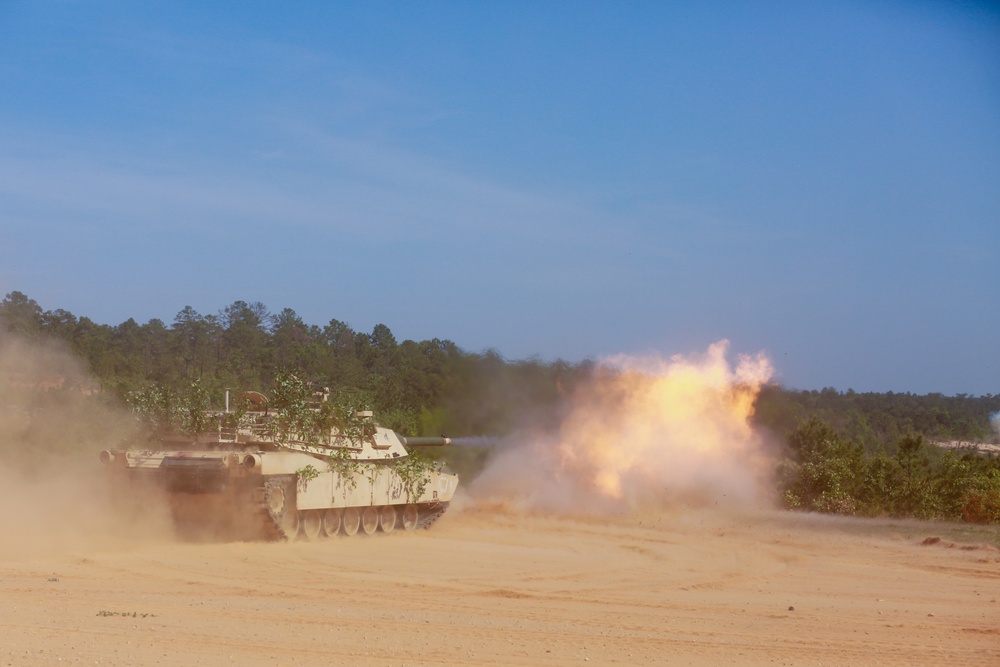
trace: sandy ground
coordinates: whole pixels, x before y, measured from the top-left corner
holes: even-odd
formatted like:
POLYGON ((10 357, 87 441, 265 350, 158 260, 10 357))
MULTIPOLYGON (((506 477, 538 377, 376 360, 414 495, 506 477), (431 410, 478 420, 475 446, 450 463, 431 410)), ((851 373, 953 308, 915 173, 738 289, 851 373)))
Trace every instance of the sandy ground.
POLYGON ((162 538, 48 541, 6 533, 0 553, 0 665, 580 665, 995 665, 1000 664, 1000 553, 995 546, 957 544, 949 538, 924 546, 936 526, 859 521, 779 513, 735 514, 704 510, 671 510, 613 521, 532 516, 497 507, 469 507, 451 511, 427 532, 305 543, 184 543, 162 538))

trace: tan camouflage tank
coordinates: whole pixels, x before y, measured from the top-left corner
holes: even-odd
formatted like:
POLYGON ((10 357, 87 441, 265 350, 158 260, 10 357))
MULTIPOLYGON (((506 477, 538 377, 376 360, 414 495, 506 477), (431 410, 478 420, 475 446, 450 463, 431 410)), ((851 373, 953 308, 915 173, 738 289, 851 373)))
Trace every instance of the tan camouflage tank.
POLYGON ((407 447, 448 446, 452 441, 447 437, 408 438, 373 423, 371 412, 358 412, 355 416, 362 427, 350 438, 332 429, 319 438, 276 437, 265 396, 254 391, 240 396, 252 406, 233 426, 224 426, 228 412, 214 415, 218 428, 206 435, 160 438, 151 449, 134 448, 106 450, 99 455, 119 493, 134 499, 148 492, 165 495, 178 528, 230 539, 320 539, 343 535, 390 533, 398 528, 407 531, 428 527, 445 512, 457 489, 458 477, 411 456, 407 447))

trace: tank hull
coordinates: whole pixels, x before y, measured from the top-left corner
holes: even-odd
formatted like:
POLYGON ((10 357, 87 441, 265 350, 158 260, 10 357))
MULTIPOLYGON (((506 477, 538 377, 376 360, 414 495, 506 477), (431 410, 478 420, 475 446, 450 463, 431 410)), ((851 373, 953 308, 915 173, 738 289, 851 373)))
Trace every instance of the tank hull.
POLYGON ((169 508, 178 531, 182 536, 218 539, 273 540, 320 539, 344 535, 384 533, 428 527, 446 510, 457 489, 458 475, 431 470, 414 471, 406 466, 405 459, 360 460, 325 457, 301 451, 235 450, 112 450, 101 453, 118 491, 129 498, 152 494, 161 498, 169 508))

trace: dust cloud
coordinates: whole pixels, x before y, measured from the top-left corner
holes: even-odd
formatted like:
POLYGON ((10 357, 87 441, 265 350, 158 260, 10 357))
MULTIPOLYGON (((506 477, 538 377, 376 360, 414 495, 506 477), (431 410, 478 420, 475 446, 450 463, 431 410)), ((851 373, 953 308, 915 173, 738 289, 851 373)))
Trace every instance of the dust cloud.
POLYGON ((114 446, 130 434, 135 425, 128 412, 108 399, 71 353, 59 345, 26 340, 0 332, 0 508, 0 559, 54 556, 82 549, 116 548, 139 540, 158 539, 169 533, 169 524, 161 510, 138 507, 131 498, 113 499, 97 454, 103 449, 114 446))
POLYGON ((723 339, 697 357, 616 357, 603 360, 594 376, 568 396, 569 409, 555 431, 498 443, 482 474, 473 483, 469 492, 475 501, 510 503, 521 509, 559 513, 582 514, 621 513, 679 502, 691 505, 748 508, 769 505, 770 473, 773 467, 767 444, 749 425, 759 388, 771 379, 774 370, 765 355, 739 356, 734 367, 727 359, 729 343, 723 339))

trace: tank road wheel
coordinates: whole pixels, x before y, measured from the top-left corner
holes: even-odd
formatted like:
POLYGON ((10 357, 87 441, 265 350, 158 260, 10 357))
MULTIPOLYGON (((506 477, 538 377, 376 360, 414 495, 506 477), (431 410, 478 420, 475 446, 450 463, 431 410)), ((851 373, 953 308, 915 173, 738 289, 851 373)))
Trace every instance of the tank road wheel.
POLYGON ((342 513, 340 509, 327 509, 323 515, 323 531, 326 537, 331 537, 336 536, 340 530, 341 526, 341 517, 342 513))
POLYGON ((298 537, 300 526, 298 513, 293 509, 289 508, 285 513, 281 521, 281 526, 286 536, 289 541, 295 541, 298 537))
POLYGON ((374 506, 367 506, 362 512, 362 529, 366 535, 373 535, 377 529, 379 516, 378 508, 374 506))
POLYGON ((383 532, 387 534, 392 532, 396 525, 397 519, 397 512, 393 506, 385 506, 381 508, 379 515, 379 524, 383 532))
POLYGON ((405 531, 412 531, 416 529, 418 524, 418 507, 414 504, 409 504, 404 507, 402 514, 402 525, 405 531))
POLYGON ((323 517, 321 512, 317 510, 307 510, 302 513, 301 519, 302 531, 305 537, 309 540, 315 540, 319 537, 322 527, 323 521, 323 517))
POLYGON ((345 535, 352 536, 358 532, 361 520, 360 511, 356 508, 352 507, 344 510, 342 520, 342 528, 345 535))

